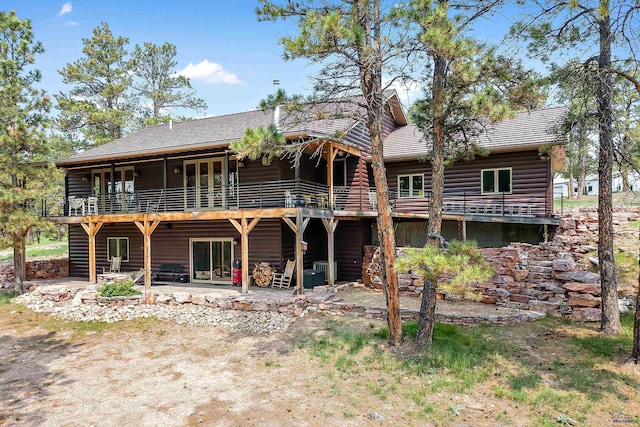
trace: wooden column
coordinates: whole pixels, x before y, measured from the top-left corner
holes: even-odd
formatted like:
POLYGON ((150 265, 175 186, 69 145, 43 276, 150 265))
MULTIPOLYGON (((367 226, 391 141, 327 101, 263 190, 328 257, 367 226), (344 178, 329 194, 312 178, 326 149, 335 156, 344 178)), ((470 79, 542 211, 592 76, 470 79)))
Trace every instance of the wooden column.
POLYGON ((134 221, 134 223, 143 234, 144 250, 145 287, 145 298, 147 304, 153 304, 153 299, 151 288, 152 271, 151 266, 151 234, 155 231, 161 220, 153 220, 150 218, 145 218, 143 222, 138 221, 134 221))
POLYGON ((465 242, 467 241, 467 222, 468 221, 464 220, 462 222, 462 241, 465 242))
POLYGON ((304 231, 310 220, 310 218, 303 218, 301 209, 297 209, 296 216, 296 221, 295 225, 288 217, 283 217, 283 219, 296 235, 296 256, 295 254, 296 262, 296 294, 301 295, 303 292, 303 271, 304 267, 303 250, 303 237, 304 231))
POLYGON ((249 240, 248 238, 249 234, 257 224, 261 218, 254 218, 248 223, 248 218, 244 218, 244 212, 239 224, 237 220, 229 218, 231 223, 241 235, 241 252, 242 274, 242 293, 248 293, 249 283, 249 240))
POLYGON ((90 283, 97 283, 96 261, 95 256, 95 238, 98 232, 101 228, 104 222, 92 222, 84 223, 84 222, 80 224, 88 235, 89 239, 89 279, 90 283))
POLYGON ((328 206, 331 210, 335 207, 333 205, 334 195, 334 180, 333 163, 337 153, 337 150, 334 149, 333 144, 329 142, 328 145, 326 160, 327 162, 327 183, 329 187, 328 202, 328 206))
POLYGON ((327 232, 328 244, 328 277, 327 279, 329 286, 334 286, 335 282, 336 274, 337 273, 334 269, 335 252, 334 243, 334 233, 337 226, 339 220, 332 218, 322 218, 323 224, 327 232))

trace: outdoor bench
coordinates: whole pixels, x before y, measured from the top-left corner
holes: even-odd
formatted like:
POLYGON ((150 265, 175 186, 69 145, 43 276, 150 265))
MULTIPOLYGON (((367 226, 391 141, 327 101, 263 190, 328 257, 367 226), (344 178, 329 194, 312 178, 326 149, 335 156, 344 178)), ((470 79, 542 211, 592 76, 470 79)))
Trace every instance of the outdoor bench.
POLYGON ((163 277, 169 277, 170 275, 172 281, 178 281, 182 272, 182 268, 181 264, 165 263, 161 264, 159 269, 154 275, 154 279, 158 280, 163 277))

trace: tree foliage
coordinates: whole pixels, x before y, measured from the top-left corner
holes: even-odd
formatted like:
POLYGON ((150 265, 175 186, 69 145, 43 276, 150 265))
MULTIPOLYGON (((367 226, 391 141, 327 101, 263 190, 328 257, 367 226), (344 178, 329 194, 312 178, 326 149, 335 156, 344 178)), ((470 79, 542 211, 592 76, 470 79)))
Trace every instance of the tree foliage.
POLYGON ((145 125, 153 125, 167 122, 170 117, 170 110, 176 108, 203 111, 207 108, 206 102, 201 98, 197 98, 188 78, 176 74, 177 63, 175 59, 177 54, 176 45, 166 42, 160 46, 146 41, 142 46, 136 44, 129 65, 133 74, 136 78, 132 86, 137 96, 141 99, 143 104, 142 115, 145 125))
MULTIPOLYGON (((469 30, 474 21, 491 13, 500 1, 464 1, 453 4, 445 0, 412 0, 403 8, 398 8, 395 13, 404 25, 418 28, 414 45, 417 52, 424 56, 428 65, 421 80, 424 87, 424 98, 416 102, 412 108, 411 118, 424 134, 426 144, 431 147, 429 159, 432 166, 430 208, 427 239, 434 247, 438 247, 441 232, 445 165, 463 158, 470 159, 477 153, 485 154, 475 144, 476 138, 490 122, 501 120, 517 109, 536 107, 544 98, 540 90, 540 80, 536 74, 524 68, 521 63, 497 54, 496 50, 476 41, 470 34, 469 30)), ((419 346, 431 344, 435 318, 436 292, 435 279, 427 279, 424 283, 418 333, 416 339, 419 346)))
POLYGON ((145 126, 167 122, 172 117, 182 121, 189 118, 182 116, 172 116, 173 110, 206 110, 206 103, 196 96, 188 78, 176 74, 176 46, 168 42, 159 46, 150 42, 135 46, 130 56, 128 50, 129 39, 121 36, 115 36, 107 23, 102 23, 93 30, 93 37, 83 39, 83 57, 65 66, 60 72, 65 83, 72 87, 68 92, 56 95, 59 113, 57 124, 58 131, 73 143, 77 149, 85 149, 120 138, 129 132, 145 126))
POLYGON ((49 147, 46 140, 47 115, 50 107, 50 99, 43 91, 35 88, 41 77, 39 70, 33 68, 36 56, 44 52, 42 44, 34 39, 31 21, 18 18, 14 11, 0 13, 0 165, 0 236, 14 247, 15 285, 17 292, 22 292, 22 276, 21 267, 24 254, 21 248, 26 233, 33 224, 44 228, 48 224, 39 218, 35 209, 35 201, 47 193, 50 184, 51 168, 38 163, 49 159, 49 147))
POLYGON ((60 72, 65 83, 73 86, 69 93, 59 93, 56 97, 59 111, 58 126, 64 131, 70 133, 81 148, 86 148, 95 145, 100 145, 123 136, 131 125, 137 103, 130 91, 132 79, 126 57, 128 38, 120 36, 114 36, 108 24, 104 22, 94 29, 92 37, 83 39, 83 57, 65 66, 60 72))
POLYGON ((297 31, 294 35, 281 36, 280 42, 283 46, 285 59, 304 59, 322 66, 321 71, 313 77, 316 98, 325 105, 325 110, 331 106, 336 108, 328 116, 334 118, 347 116, 364 124, 369 134, 372 146, 371 161, 376 189, 378 212, 378 236, 381 243, 381 279, 385 285, 389 330, 389 344, 398 345, 402 340, 397 283, 397 275, 394 269, 395 259, 395 240, 385 170, 382 155, 383 120, 386 103, 382 81, 383 74, 394 76, 402 74, 389 69, 397 65, 396 59, 402 54, 403 41, 396 27, 392 25, 390 12, 394 3, 378 0, 338 0, 319 3, 311 0, 297 1, 274 1, 260 0, 257 12, 259 19, 272 21, 281 20, 293 21, 297 31))
POLYGON ((637 69, 638 60, 635 56, 640 43, 636 28, 640 27, 640 9, 635 3, 622 0, 574 0, 567 2, 561 0, 534 1, 527 5, 531 14, 512 28, 511 35, 526 37, 530 53, 545 61, 561 59, 563 54, 572 53, 566 58, 573 58, 576 53, 583 59, 585 75, 591 73, 595 81, 596 114, 598 130, 598 164, 599 186, 598 200, 599 230, 598 253, 602 294, 602 317, 601 330, 606 333, 617 333, 621 328, 618 309, 616 275, 613 245, 612 196, 611 190, 615 148, 613 103, 615 77, 623 77, 640 91, 640 83, 630 75, 630 70, 637 69))
POLYGON ((490 279, 494 272, 484 256, 478 249, 475 241, 461 242, 453 239, 447 248, 437 247, 428 244, 423 248, 405 248, 405 256, 397 258, 396 264, 398 271, 411 272, 419 275, 426 281, 432 281, 438 283, 438 289, 443 292, 462 296, 471 299, 475 298, 478 294, 471 290, 469 285, 475 282, 481 282, 490 279), (439 281, 446 276, 447 281, 439 281))

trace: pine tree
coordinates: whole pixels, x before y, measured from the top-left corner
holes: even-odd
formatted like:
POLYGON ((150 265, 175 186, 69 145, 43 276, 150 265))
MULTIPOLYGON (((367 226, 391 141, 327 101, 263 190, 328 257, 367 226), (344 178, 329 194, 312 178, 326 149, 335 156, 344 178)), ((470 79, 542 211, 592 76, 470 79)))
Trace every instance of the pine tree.
POLYGON ((39 71, 33 68, 36 56, 44 52, 42 44, 34 40, 31 21, 19 19, 14 11, 6 12, 0 14, 0 162, 0 236, 14 247, 15 289, 18 293, 23 291, 24 240, 26 234, 31 226, 46 227, 47 223, 38 216, 36 200, 47 194, 50 183, 50 167, 34 164, 48 159, 48 147, 45 135, 45 131, 50 103, 49 97, 43 91, 35 88, 41 77, 39 71))
POLYGON ((175 45, 166 42, 160 46, 146 41, 142 46, 136 45, 129 64, 135 78, 132 86, 137 95, 142 100, 144 107, 142 113, 143 125, 154 125, 167 122, 171 116, 170 109, 187 109, 199 111, 204 111, 208 107, 203 99, 195 97, 195 92, 192 88, 188 78, 180 75, 175 75, 177 63, 175 59, 177 52, 175 45))
POLYGON ((77 146, 84 148, 100 145, 115 139, 121 138, 132 125, 137 106, 136 100, 131 94, 131 77, 126 48, 129 39, 120 36, 115 37, 106 22, 93 29, 93 38, 83 39, 83 57, 74 62, 67 64, 60 72, 64 82, 73 86, 69 92, 56 95, 59 111, 58 126, 61 131, 72 135, 77 146))

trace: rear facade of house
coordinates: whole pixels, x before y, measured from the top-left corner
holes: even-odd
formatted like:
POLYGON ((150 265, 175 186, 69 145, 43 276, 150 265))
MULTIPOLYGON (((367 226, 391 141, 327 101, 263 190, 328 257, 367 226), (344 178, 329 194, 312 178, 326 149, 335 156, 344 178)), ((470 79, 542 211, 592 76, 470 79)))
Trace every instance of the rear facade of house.
MULTIPOLYGON (((108 267, 112 256, 122 256, 122 269, 132 271, 148 266, 155 272, 164 264, 179 264, 188 282, 230 284, 234 259, 243 258, 243 270, 252 269, 255 263, 268 262, 281 272, 287 260, 296 260, 297 269, 326 269, 331 261, 335 267, 330 280, 355 280, 362 277, 363 246, 377 243, 376 228, 377 203, 370 163, 368 132, 357 122, 314 120, 283 132, 289 141, 303 141, 306 148, 297 164, 286 158, 238 158, 229 148, 229 143, 242 137, 245 129, 274 123, 274 112, 253 111, 149 128, 59 162, 58 166, 66 170, 66 200, 44 202, 43 213, 54 221, 69 224, 70 275, 95 279, 95 272, 108 267), (342 130, 343 138, 335 139, 336 130, 342 130)), ((446 168, 443 235, 447 238, 476 239, 482 246, 499 246, 512 241, 541 242, 559 221, 552 216, 554 157, 539 148, 561 142, 552 126, 561 119, 565 109, 547 109, 523 113, 492 128, 478 141, 490 154, 454 163, 446 168)), ((408 123, 394 96, 390 97, 385 122, 384 154, 398 246, 423 246, 430 206, 430 164, 426 161, 427 147, 420 132, 408 123)))

